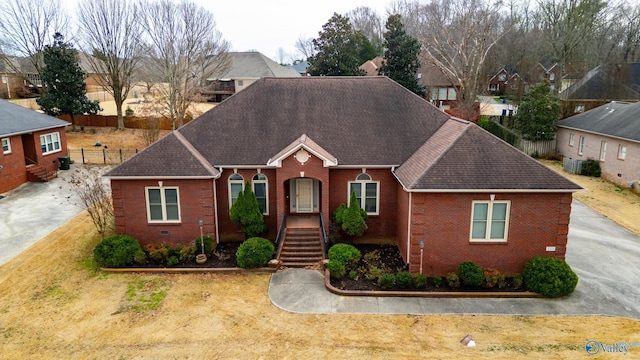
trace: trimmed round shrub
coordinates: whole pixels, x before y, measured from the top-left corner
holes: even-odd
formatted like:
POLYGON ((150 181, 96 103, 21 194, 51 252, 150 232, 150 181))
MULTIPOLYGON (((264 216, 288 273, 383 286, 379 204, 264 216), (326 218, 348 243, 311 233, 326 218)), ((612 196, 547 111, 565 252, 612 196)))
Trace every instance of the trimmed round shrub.
POLYGON ((476 287, 479 287, 483 285, 485 278, 483 269, 478 266, 472 262, 463 262, 458 267, 458 273, 460 278, 465 285, 476 287))
POLYGON ((403 271, 402 272, 398 272, 395 277, 395 281, 397 286, 404 289, 409 288, 411 287, 413 282, 413 278, 411 274, 409 272, 403 271))
MULTIPOLYGON (((126 235, 113 235, 102 240, 94 249, 94 260, 102 267, 120 267, 132 264, 137 253, 142 250, 140 245, 137 240, 130 236, 126 235)), ((137 258, 141 258, 139 254, 137 258)))
POLYGON ((529 290, 550 297, 556 297, 566 295, 573 292, 578 282, 578 277, 568 264, 564 260, 552 257, 545 257, 539 256, 527 262, 524 269, 523 274, 524 283, 529 290))
POLYGON ((417 273, 414 277, 414 286, 419 289, 425 287, 427 283, 427 276, 421 273, 417 273))
POLYGON ((396 276, 393 274, 382 274, 378 279, 378 285, 382 287, 383 288, 390 288, 394 286, 396 281, 396 276))
POLYGON ((271 260, 275 249, 273 244, 269 240, 258 237, 254 237, 246 240, 240 245, 236 253, 236 260, 239 267, 247 269, 250 268, 256 268, 264 266, 271 260))
POLYGON ((347 267, 353 265, 361 258, 361 254, 359 250, 353 246, 348 244, 339 243, 334 245, 330 248, 328 252, 328 259, 340 262, 347 267))
POLYGON ((331 277, 336 279, 340 279, 344 277, 346 273, 346 269, 344 264, 342 262, 330 259, 327 265, 331 277))
POLYGON ((451 288, 456 289, 460 287, 460 280, 459 275, 453 272, 451 272, 447 274, 446 279, 447 283, 451 288))

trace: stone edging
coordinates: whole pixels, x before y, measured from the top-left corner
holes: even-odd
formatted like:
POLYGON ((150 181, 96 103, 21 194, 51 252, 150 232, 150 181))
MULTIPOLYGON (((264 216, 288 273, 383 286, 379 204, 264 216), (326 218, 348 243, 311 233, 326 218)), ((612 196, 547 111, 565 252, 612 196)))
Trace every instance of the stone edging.
POLYGON ((438 292, 426 291, 422 292, 414 291, 381 291, 359 290, 344 290, 333 287, 330 282, 330 277, 329 270, 325 268, 325 286, 327 290, 335 294, 343 296, 364 296, 387 297, 414 297, 437 298, 547 298, 540 294, 528 291, 520 292, 438 292))
POLYGON ((260 274, 274 273, 278 270, 275 268, 265 267, 253 269, 243 269, 238 267, 234 268, 103 268, 99 268, 103 271, 111 273, 208 273, 231 274, 245 273, 260 274))

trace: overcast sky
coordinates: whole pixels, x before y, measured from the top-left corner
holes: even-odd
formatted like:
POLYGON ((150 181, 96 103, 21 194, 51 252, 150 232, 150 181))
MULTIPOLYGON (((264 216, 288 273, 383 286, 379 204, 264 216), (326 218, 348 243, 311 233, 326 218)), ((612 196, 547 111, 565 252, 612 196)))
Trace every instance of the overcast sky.
MULTIPOLYGON (((334 12, 343 15, 359 6, 368 6, 377 12, 386 22, 386 7, 394 0, 327 0, 313 1, 267 0, 193 0, 214 14, 218 29, 226 40, 230 42, 233 51, 256 50, 275 60, 278 48, 282 47, 286 53, 295 53, 295 43, 300 36, 308 38, 316 38, 323 25, 327 22, 334 12)), ((75 6, 78 0, 62 0, 71 16, 75 17, 75 6)))

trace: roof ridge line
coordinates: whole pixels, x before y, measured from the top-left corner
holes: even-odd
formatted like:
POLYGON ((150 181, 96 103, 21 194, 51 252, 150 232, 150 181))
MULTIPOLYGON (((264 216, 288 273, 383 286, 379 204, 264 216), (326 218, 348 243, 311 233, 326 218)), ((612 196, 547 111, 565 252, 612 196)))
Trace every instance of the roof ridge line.
POLYGON ((184 136, 176 130, 171 133, 177 138, 177 139, 198 161, 198 162, 214 176, 217 177, 220 175, 220 171, 215 168, 184 136))

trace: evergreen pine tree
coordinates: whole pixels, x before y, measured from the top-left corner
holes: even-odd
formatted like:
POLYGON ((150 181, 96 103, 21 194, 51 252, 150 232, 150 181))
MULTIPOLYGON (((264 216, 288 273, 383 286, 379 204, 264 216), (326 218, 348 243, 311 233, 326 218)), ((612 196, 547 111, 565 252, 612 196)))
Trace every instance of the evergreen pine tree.
POLYGON ((42 111, 53 116, 67 114, 71 115, 72 131, 75 131, 75 123, 74 114, 95 114, 101 110, 97 101, 91 101, 86 96, 85 72, 79 67, 77 52, 70 43, 64 42, 64 36, 57 32, 54 36, 54 43, 45 47, 43 52, 44 66, 42 73, 42 80, 46 88, 45 94, 36 100, 42 111))
POLYGON ((245 184, 244 190, 239 193, 238 197, 234 202, 230 210, 230 217, 233 222, 241 225, 247 238, 263 235, 267 231, 267 227, 264 223, 264 218, 256 197, 252 190, 248 180, 245 184))
POLYGON ((521 133, 523 138, 530 141, 551 140, 555 138, 555 125, 559 118, 560 108, 560 103, 556 95, 552 92, 549 84, 546 80, 533 86, 520 105, 514 119, 516 126, 521 133))
POLYGON ((379 73, 387 76, 423 98, 425 94, 425 87, 418 84, 418 80, 415 75, 420 66, 418 58, 420 50, 420 43, 414 38, 408 35, 405 31, 399 14, 390 15, 385 26, 387 30, 384 34, 384 61, 379 71, 379 73))

